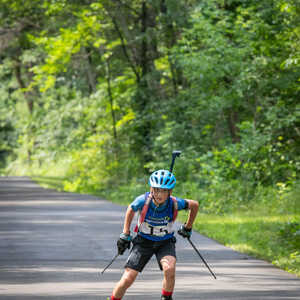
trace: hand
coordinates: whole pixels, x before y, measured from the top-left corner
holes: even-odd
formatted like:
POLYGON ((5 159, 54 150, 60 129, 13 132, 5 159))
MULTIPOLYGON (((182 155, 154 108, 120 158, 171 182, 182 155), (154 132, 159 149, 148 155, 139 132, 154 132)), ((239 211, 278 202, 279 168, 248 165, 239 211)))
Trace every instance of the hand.
POLYGON ((123 255, 126 249, 130 249, 130 246, 132 238, 130 235, 130 234, 121 233, 120 236, 119 240, 117 242, 118 253, 119 255, 123 255))
POLYGON ((192 229, 188 229, 183 225, 181 225, 178 231, 178 234, 185 238, 190 238, 192 233, 192 229))

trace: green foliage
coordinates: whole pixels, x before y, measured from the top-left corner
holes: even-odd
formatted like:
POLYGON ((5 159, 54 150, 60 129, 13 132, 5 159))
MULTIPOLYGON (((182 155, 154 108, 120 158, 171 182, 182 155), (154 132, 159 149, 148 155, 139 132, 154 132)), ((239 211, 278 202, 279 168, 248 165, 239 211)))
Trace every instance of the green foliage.
POLYGON ((284 224, 280 230, 280 234, 282 241, 282 243, 284 243, 292 248, 296 249, 300 249, 300 223, 294 222, 289 222, 285 224, 284 224))
POLYGON ((145 193, 145 192, 148 188, 146 183, 148 179, 144 178, 134 178, 136 179, 132 179, 125 184, 127 185, 123 185, 116 187, 114 186, 108 189, 103 190, 99 192, 98 191, 98 195, 116 203, 128 206, 134 199, 134 197, 136 197, 140 195, 145 193))
POLYGON ((89 15, 90 11, 84 10, 79 12, 74 13, 79 20, 75 28, 60 28, 59 35, 52 37, 48 37, 43 31, 42 36, 38 37, 31 36, 31 40, 38 46, 42 46, 45 50, 47 54, 47 58, 45 60, 45 65, 37 66, 32 69, 36 75, 35 78, 35 84, 40 86, 41 91, 45 91, 54 86, 56 79, 56 75, 63 72, 67 72, 70 63, 73 56, 79 52, 84 47, 88 47, 92 42, 97 43, 98 47, 101 43, 105 43, 105 39, 100 39, 94 36, 100 29, 100 25, 95 15, 89 15))
POLYGON ((189 2, 185 7, 167 0, 162 7, 159 1, 153 1, 148 5, 140 1, 128 2, 119 5, 107 2, 69 3, 64 1, 44 2, 35 7, 29 3, 21 9, 19 1, 5 2, 4 6, 12 11, 2 23, 5 28, 11 24, 13 15, 19 18, 22 11, 31 12, 30 20, 34 20, 38 14, 43 14, 44 23, 39 23, 40 28, 24 27, 18 36, 21 53, 11 56, 5 51, 1 75, 7 81, 2 86, 3 103, 8 103, 10 88, 15 90, 12 98, 23 100, 9 105, 10 112, 16 111, 20 116, 5 123, 15 128, 14 142, 17 156, 27 164, 37 160, 41 165, 45 159, 69 153, 75 162, 70 174, 72 181, 68 186, 73 189, 81 189, 81 185, 92 189, 103 188, 114 182, 122 183, 119 177, 128 179, 139 175, 138 167, 144 167, 147 173, 159 167, 164 167, 172 149, 179 148, 185 152, 184 164, 178 166, 178 179, 184 182, 192 181, 195 186, 206 190, 203 202, 220 212, 248 203, 260 186, 293 185, 299 171, 299 107, 294 99, 299 98, 298 80, 300 72, 297 64, 284 64, 298 50, 291 38, 297 35, 298 25, 295 19, 299 8, 297 2, 278 1, 270 5, 265 1, 204 1, 200 3, 189 2), (148 19, 140 23, 136 17, 148 10, 148 19), (15 61, 19 61, 21 74, 14 73, 15 61), (244 196, 232 196, 228 191, 239 190, 244 196), (220 198, 218 208, 211 204, 214 197, 220 198), (21 112, 27 102, 29 111, 21 117, 21 112), (228 198, 237 199, 225 209, 228 198), (85 169, 94 174, 91 181, 85 169), (99 186, 98 177, 104 178, 99 186))
POLYGON ((295 1, 283 1, 279 2, 280 7, 281 11, 286 14, 284 22, 288 25, 289 29, 286 33, 282 35, 282 39, 284 39, 290 46, 292 50, 287 59, 283 62, 282 67, 288 69, 294 66, 300 66, 300 48, 299 44, 300 36, 300 28, 298 20, 300 12, 300 5, 298 1, 294 0, 295 1))

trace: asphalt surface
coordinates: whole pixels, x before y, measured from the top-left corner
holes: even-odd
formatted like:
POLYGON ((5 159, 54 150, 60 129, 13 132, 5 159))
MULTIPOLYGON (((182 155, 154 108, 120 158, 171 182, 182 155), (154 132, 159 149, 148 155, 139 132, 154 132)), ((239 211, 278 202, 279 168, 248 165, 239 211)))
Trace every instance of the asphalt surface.
MULTIPOLYGON (((86 300, 105 299, 111 292, 115 284, 120 278, 127 255, 120 256, 104 274, 99 274, 116 253, 116 241, 122 228, 126 208, 92 196, 60 192, 42 188, 26 177, 0 177, 0 300, 31 299, 82 299, 86 300)), ((213 278, 188 242, 180 237, 177 238, 177 258, 178 258, 174 299, 179 300, 199 299, 212 300, 283 300, 300 299, 300 279, 267 263, 236 252, 194 232, 192 236, 192 240, 216 275, 217 281, 213 278)), ((123 300, 138 299, 152 300, 160 299, 162 274, 153 258, 125 296, 123 300)))

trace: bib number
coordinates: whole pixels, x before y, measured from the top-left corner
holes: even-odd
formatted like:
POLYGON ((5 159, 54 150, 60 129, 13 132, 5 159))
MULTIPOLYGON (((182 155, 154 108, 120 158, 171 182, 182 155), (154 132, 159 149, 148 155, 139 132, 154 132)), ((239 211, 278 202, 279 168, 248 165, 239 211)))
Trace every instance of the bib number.
POLYGON ((140 227, 140 232, 142 232, 142 233, 161 237, 172 232, 171 230, 172 228, 172 223, 168 223, 167 225, 159 226, 153 226, 146 222, 143 222, 140 227))

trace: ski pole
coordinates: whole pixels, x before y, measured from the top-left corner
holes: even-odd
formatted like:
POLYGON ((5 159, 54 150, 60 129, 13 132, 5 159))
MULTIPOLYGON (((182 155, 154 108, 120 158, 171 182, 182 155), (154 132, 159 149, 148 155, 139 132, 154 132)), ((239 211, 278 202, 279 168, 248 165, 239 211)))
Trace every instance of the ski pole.
POLYGON ((119 255, 119 253, 117 253, 110 262, 103 270, 101 273, 102 275, 108 267, 112 264, 119 255))
MULTIPOLYGON (((189 242, 192 246, 196 252, 202 260, 214 278, 217 279, 215 275, 210 268, 203 257, 202 256, 198 250, 195 246, 190 239, 191 238, 187 238, 189 242)), ((172 152, 172 160, 170 168, 170 172, 172 173, 176 157, 181 155, 181 151, 176 150, 172 152)))
POLYGON ((172 160, 170 168, 170 172, 172 173, 176 157, 178 156, 179 157, 181 153, 181 151, 176 150, 172 152, 172 160))
POLYGON ((215 275, 208 265, 203 257, 195 246, 190 239, 191 238, 187 238, 189 242, 192 246, 196 252, 202 260, 212 275, 215 279, 217 279, 215 275))

